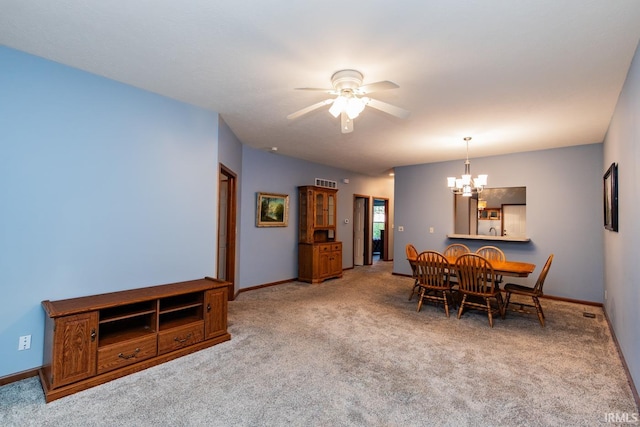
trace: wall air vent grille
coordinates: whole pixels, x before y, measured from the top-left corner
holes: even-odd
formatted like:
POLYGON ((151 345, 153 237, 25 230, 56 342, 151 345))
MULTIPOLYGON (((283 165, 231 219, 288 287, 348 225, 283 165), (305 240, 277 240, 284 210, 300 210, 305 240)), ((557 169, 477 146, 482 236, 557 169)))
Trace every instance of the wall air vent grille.
POLYGON ((333 189, 337 189, 337 181, 319 178, 315 178, 315 185, 321 187, 333 189))

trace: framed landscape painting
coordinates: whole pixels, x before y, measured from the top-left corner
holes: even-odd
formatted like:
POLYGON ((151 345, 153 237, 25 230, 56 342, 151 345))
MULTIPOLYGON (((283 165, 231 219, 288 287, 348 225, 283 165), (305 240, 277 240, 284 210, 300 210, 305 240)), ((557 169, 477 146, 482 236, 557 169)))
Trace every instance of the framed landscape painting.
POLYGON ((603 193, 604 199, 603 203, 604 209, 604 225, 606 229, 618 232, 618 166, 613 162, 603 177, 603 193))
POLYGON ((284 194, 261 193, 260 191, 257 195, 256 222, 256 227, 286 227, 288 223, 289 196, 284 194))

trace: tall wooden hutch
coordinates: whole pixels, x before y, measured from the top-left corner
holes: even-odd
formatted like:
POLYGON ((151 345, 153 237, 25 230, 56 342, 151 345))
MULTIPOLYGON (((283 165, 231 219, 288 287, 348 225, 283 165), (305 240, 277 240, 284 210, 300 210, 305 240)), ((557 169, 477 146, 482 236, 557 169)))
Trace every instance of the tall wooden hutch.
POLYGON ((332 189, 315 186, 298 186, 299 206, 299 247, 298 280, 313 283, 318 283, 331 278, 342 277, 342 242, 336 241, 337 205, 337 189, 332 189))

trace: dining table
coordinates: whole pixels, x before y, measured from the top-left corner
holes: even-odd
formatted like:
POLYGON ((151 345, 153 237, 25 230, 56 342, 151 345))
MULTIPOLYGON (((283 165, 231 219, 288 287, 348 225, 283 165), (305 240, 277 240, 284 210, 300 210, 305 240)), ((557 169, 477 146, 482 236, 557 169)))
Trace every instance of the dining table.
MULTIPOLYGON (((535 264, 519 261, 513 261, 505 260, 505 261, 489 260, 492 266, 496 275, 516 277, 528 277, 535 269, 535 264)), ((447 259, 451 268, 455 268, 457 256, 448 256, 447 259)))

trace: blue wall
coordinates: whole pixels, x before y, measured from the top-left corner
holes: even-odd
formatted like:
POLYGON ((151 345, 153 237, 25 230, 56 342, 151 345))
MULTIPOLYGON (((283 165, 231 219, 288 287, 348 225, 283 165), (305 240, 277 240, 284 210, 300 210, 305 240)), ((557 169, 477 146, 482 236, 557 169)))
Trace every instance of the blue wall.
POLYGON ((242 238, 239 258, 242 263, 237 289, 239 289, 296 278, 298 265, 297 255, 298 233, 298 224, 297 187, 303 185, 312 185, 317 177, 338 181, 337 230, 337 239, 343 242, 343 268, 353 268, 353 202, 354 194, 390 199, 391 218, 393 218, 393 179, 387 176, 374 178, 335 168, 243 146, 243 177, 240 197, 243 208, 241 218, 242 238), (256 228, 256 192, 269 192, 290 195, 289 227, 256 228), (350 179, 348 184, 341 182, 345 178, 350 179), (349 224, 345 223, 344 219, 349 219, 349 224))
MULTIPOLYGON (((555 258, 545 285, 545 293, 560 297, 601 303, 603 298, 602 199, 602 144, 592 144, 573 147, 471 159, 472 170, 476 173, 488 173, 490 187, 527 186, 527 234, 531 239, 530 243, 499 242, 499 246, 505 251, 507 258, 535 263, 538 267, 532 276, 522 283, 534 282, 549 254, 554 253, 555 258)), ((452 241, 445 236, 453 232, 453 197, 446 185, 446 177, 461 174, 464 169, 463 160, 396 168, 395 193, 396 226, 404 226, 404 232, 395 231, 394 272, 411 274, 403 248, 411 242, 420 250, 431 249, 442 250, 452 241), (429 227, 434 227, 434 234, 429 234, 429 227)), ((488 242, 470 240, 463 240, 474 250, 488 242)))
POLYGON ((40 304, 42 300, 65 298, 204 277, 215 273, 218 163, 217 154, 218 115, 214 113, 0 46, 0 291, 0 377, 42 365, 44 315, 40 304), (31 350, 17 352, 18 336, 32 334, 31 350))
POLYGON ((640 264, 640 252, 637 245, 640 239, 640 167, 640 46, 631 65, 604 143, 604 168, 608 168, 611 163, 618 163, 619 173, 619 232, 604 231, 605 287, 607 294, 605 308, 630 372, 636 385, 640 385, 640 314, 638 308, 640 301, 640 281, 637 268, 640 264))

